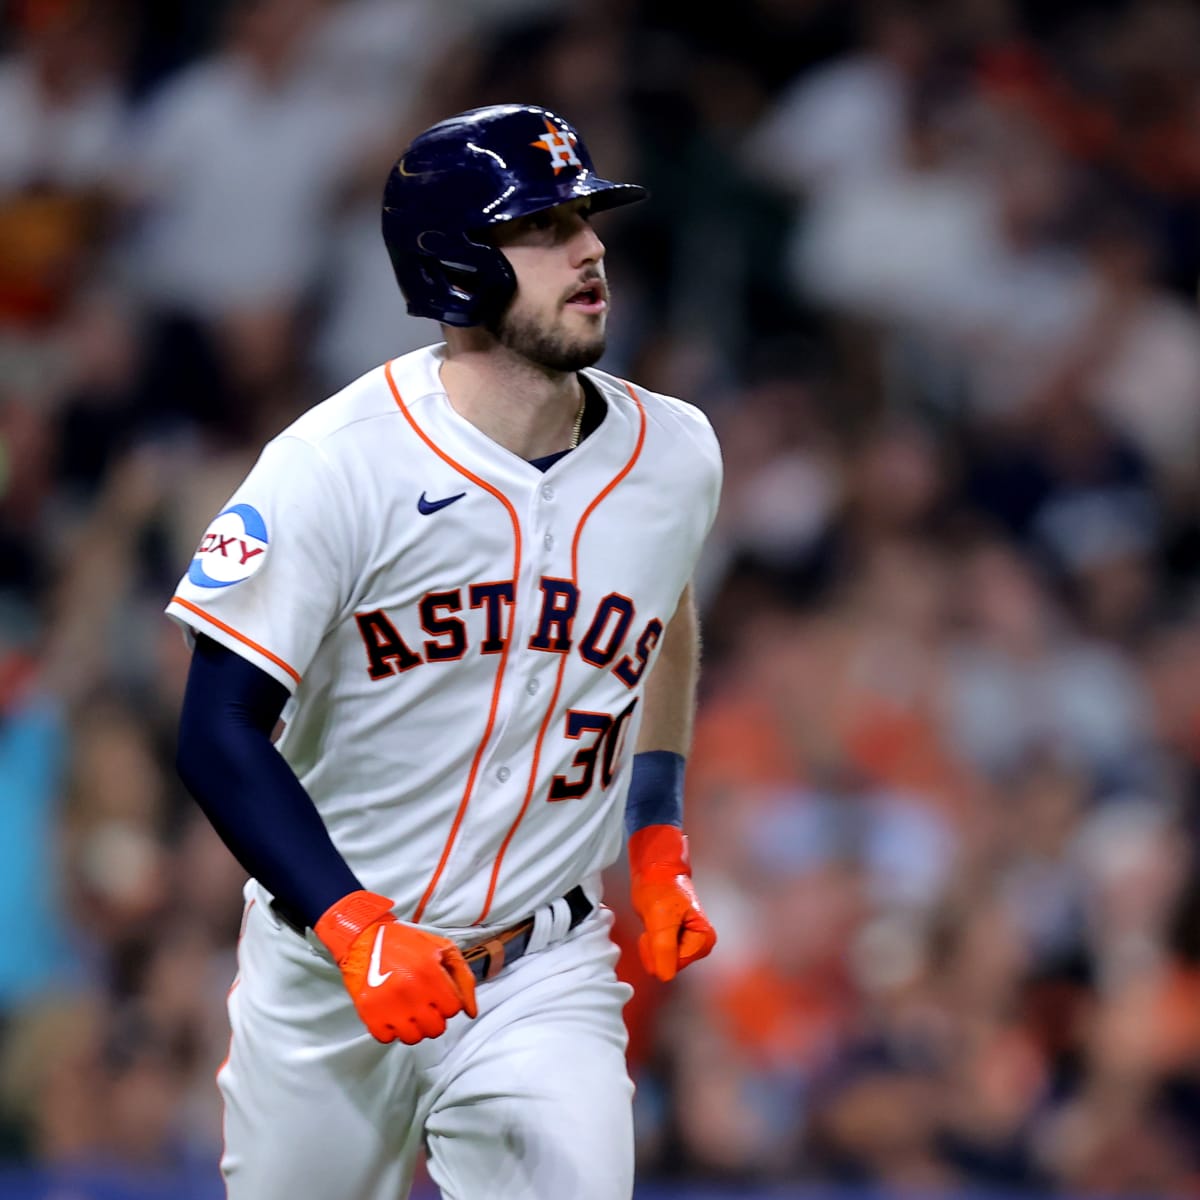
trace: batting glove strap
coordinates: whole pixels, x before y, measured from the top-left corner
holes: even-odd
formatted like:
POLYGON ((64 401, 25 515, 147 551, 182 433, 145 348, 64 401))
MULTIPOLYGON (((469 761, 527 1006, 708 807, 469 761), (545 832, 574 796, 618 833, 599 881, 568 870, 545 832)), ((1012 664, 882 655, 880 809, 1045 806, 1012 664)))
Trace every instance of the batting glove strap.
POLYGON ((319 918, 314 927, 315 934, 328 949, 337 963, 341 965, 347 957, 353 944, 366 929, 381 921, 394 921, 392 899, 362 889, 348 894, 334 904, 319 918))
POLYGON ((631 835, 628 842, 628 855, 632 875, 636 878, 665 878, 677 875, 691 876, 691 869, 687 838, 677 826, 658 824, 644 827, 631 835))

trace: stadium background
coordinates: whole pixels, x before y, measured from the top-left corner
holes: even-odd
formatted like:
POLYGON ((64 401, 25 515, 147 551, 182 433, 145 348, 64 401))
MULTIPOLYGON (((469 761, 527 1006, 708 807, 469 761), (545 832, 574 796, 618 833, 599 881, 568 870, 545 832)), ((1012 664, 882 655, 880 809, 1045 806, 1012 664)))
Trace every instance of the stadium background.
MULTIPOLYGON (((430 120, 494 99, 547 103, 580 126, 605 174, 647 182, 654 201, 603 220, 617 305, 606 367, 703 406, 721 434, 728 466, 723 509, 699 578, 708 642, 687 806, 699 890, 722 938, 713 958, 663 989, 622 959, 639 992, 629 1011, 642 1195, 1200 1195, 1200 340, 1194 303, 1200 256, 1200 9, 1180 0, 945 0, 941 3, 745 0, 733 7, 672 0, 172 0, 23 0, 0 17, 0 1185, 3 1200, 209 1200, 220 1195, 217 1090, 242 876, 182 791, 170 763, 187 651, 160 611, 203 526, 269 435, 360 371, 437 335, 404 315, 376 228, 381 179, 400 146, 430 120)), ((628 937, 620 872, 609 892, 628 937)))

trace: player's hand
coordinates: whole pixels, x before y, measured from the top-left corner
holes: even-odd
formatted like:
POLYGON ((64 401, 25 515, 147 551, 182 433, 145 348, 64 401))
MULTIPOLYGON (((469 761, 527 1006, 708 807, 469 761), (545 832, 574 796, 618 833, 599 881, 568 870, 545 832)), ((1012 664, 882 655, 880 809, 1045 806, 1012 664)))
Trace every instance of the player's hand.
POLYGON ((410 1045, 443 1034, 448 1020, 461 1011, 473 1018, 477 1015, 475 980, 459 949, 449 940, 398 922, 392 912, 392 900, 374 893, 357 890, 336 903, 317 921, 313 930, 334 956, 359 1016, 373 1036, 383 1044, 398 1040, 410 1045))
POLYGON ((701 908, 692 884, 686 837, 676 827, 669 825, 651 825, 635 832, 629 839, 629 858, 631 869, 631 900, 645 930, 638 940, 639 955, 646 970, 660 980, 669 981, 683 968, 710 953, 717 940, 716 932, 701 908))

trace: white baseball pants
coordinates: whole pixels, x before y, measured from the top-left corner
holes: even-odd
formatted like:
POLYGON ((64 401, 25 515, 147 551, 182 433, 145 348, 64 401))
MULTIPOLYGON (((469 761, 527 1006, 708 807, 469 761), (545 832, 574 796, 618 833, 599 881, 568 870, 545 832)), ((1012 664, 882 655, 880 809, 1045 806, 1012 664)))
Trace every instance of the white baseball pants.
POLYGON ((610 939, 611 913, 601 907, 564 939, 521 958, 477 991, 478 1017, 455 1016, 442 1036, 413 1046, 377 1044, 360 1021, 333 962, 276 919, 262 902, 250 903, 238 955, 239 973, 228 1002, 232 1032, 229 1058, 217 1075, 225 1106, 225 1150, 221 1164, 229 1200, 402 1200, 408 1195, 422 1145, 431 1175, 447 1200, 630 1200, 633 1180, 632 1086, 625 1064, 626 1033, 621 1014, 631 990, 614 976, 617 949, 610 939))

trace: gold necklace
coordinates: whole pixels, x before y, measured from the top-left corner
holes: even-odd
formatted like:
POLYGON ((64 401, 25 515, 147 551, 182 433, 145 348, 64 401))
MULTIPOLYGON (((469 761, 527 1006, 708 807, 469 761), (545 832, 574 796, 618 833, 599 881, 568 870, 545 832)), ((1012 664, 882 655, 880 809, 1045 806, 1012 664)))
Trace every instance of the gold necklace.
POLYGON ((568 449, 573 449, 577 447, 580 440, 582 425, 586 407, 586 395, 581 398, 579 407, 575 417, 571 436, 568 449))

